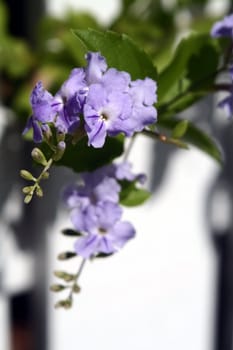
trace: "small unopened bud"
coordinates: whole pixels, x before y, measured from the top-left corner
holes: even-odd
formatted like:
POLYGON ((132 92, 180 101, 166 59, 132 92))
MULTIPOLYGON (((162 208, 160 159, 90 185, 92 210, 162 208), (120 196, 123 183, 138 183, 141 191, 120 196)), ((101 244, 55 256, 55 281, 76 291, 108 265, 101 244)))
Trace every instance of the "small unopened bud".
POLYGON ((65 229, 61 231, 62 234, 66 236, 81 236, 83 235, 79 232, 71 229, 65 229))
POLYGON ((23 170, 20 171, 20 176, 26 180, 32 181, 36 181, 36 178, 28 171, 23 169, 23 170))
POLYGON ((34 194, 27 194, 29 195, 25 196, 24 201, 25 204, 31 203, 30 202, 32 198, 32 195, 34 194))
POLYGON ((56 136, 57 140, 58 143, 65 140, 65 133, 63 132, 58 132, 56 136))
POLYGON ((22 190, 23 193, 26 194, 32 194, 33 192, 33 190, 34 186, 25 186, 22 190))
POLYGON ((52 132, 50 128, 47 124, 43 124, 42 126, 42 130, 44 138, 49 142, 51 140, 52 136, 52 132))
POLYGON ((66 145, 64 141, 60 141, 57 146, 56 152, 53 157, 54 160, 57 161, 61 159, 65 151, 66 147, 66 145))
POLYGON ((36 189, 36 195, 39 197, 43 197, 43 191, 41 187, 39 185, 36 189))
POLYGON ((66 260, 77 256, 78 255, 74 252, 64 252, 62 253, 61 253, 58 255, 58 259, 61 260, 66 260))
POLYGON ((44 172, 41 176, 41 178, 46 180, 47 179, 49 178, 49 172, 44 172))
POLYGON ((50 291, 57 292, 59 292, 65 289, 66 287, 66 286, 58 284, 55 284, 50 286, 50 291))
POLYGON ((55 304, 55 308, 59 308, 70 309, 72 306, 72 301, 71 299, 68 299, 59 301, 55 304))
POLYGON ((75 284, 74 285, 72 288, 72 291, 75 293, 80 293, 81 289, 79 285, 75 284))
POLYGON ((55 270, 54 275, 57 277, 66 281, 67 282, 69 282, 75 279, 75 275, 67 273, 63 271, 56 271, 55 270))
POLYGON ((47 161, 44 154, 43 153, 39 148, 34 148, 32 151, 31 155, 34 161, 41 165, 45 166, 47 165, 47 161))

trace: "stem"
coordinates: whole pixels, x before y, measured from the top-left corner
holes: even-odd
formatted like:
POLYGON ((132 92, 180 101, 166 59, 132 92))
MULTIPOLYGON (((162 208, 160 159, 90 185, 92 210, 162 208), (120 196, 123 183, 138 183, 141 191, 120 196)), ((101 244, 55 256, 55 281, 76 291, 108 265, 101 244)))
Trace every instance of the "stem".
POLYGON ((73 284, 70 286, 71 288, 68 298, 68 300, 72 301, 73 293, 73 289, 75 285, 77 285, 78 280, 82 272, 84 267, 87 260, 84 257, 79 267, 78 272, 77 272, 73 281, 73 284))
POLYGON ((184 149, 188 149, 188 145, 183 142, 177 139, 173 138, 169 138, 165 135, 158 132, 156 131, 144 130, 140 133, 148 137, 150 137, 154 139, 158 140, 164 143, 169 144, 175 145, 177 147, 184 149))
POLYGON ((177 95, 170 100, 171 101, 166 102, 159 107, 158 110, 158 114, 160 114, 164 112, 170 108, 171 106, 172 105, 178 101, 194 89, 197 89, 200 84, 208 79, 212 77, 215 77, 217 74, 222 72, 227 68, 226 65, 223 65, 222 67, 218 69, 213 73, 206 77, 199 80, 194 83, 185 91, 177 95))
POLYGON ((81 274, 83 270, 85 264, 87 260, 84 258, 83 259, 80 265, 78 272, 77 272, 75 281, 76 283, 81 274))
POLYGON ((37 179, 37 183, 38 185, 43 176, 50 168, 53 162, 53 160, 51 157, 48 162, 47 163, 47 164, 37 179))
POLYGON ((123 161, 126 161, 127 160, 132 149, 135 142, 136 136, 138 134, 134 134, 131 138, 129 142, 128 146, 125 152, 123 157, 123 161))

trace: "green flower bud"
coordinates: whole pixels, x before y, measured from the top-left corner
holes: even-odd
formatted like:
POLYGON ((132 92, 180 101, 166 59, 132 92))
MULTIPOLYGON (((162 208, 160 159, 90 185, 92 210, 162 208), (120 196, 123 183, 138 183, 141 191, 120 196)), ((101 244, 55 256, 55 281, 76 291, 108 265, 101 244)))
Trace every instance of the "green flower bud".
POLYGON ((72 288, 72 291, 75 293, 80 293, 81 289, 79 285, 75 284, 74 285, 72 288))
POLYGON ((64 252, 62 253, 61 253, 58 255, 58 259, 61 260, 66 260, 77 256, 78 255, 74 252, 64 252))
POLYGON ((57 277, 66 281, 67 282, 69 282, 75 279, 75 275, 67 273, 63 271, 56 271, 55 270, 54 275, 57 277))
POLYGON ((31 203, 30 202, 32 198, 32 195, 34 194, 27 194, 29 195, 25 196, 24 201, 25 204, 31 203))
POLYGON ((41 177, 41 178, 45 180, 48 179, 50 175, 49 176, 49 172, 44 172, 41 177))
POLYGON ((50 286, 50 291, 57 292, 59 292, 65 289, 66 287, 66 286, 58 284, 55 284, 50 286))
POLYGON ((25 186, 22 190, 23 193, 26 194, 33 194, 33 190, 34 186, 25 186))
POLYGON ((57 161, 61 159, 65 151, 66 147, 66 145, 64 141, 60 141, 57 146, 56 152, 55 153, 53 157, 53 160, 57 161))
POLYGON ((65 229, 61 231, 62 234, 66 236, 72 236, 70 237, 75 236, 82 236, 82 235, 81 233, 76 231, 72 229, 65 229))
POLYGON ((47 165, 47 161, 44 154, 43 153, 39 148, 34 148, 31 153, 31 155, 34 161, 41 165, 45 166, 47 165))
POLYGON ((58 132, 56 136, 58 144, 60 141, 65 141, 65 137, 66 135, 64 133, 58 132))
POLYGON ((36 189, 36 195, 39 197, 43 197, 43 191, 39 185, 36 189))
POLYGON ((70 299, 65 299, 67 300, 62 300, 58 301, 55 305, 55 308, 61 308, 61 307, 65 309, 70 309, 72 306, 72 300, 70 299))
POLYGON ((23 169, 23 170, 20 171, 20 176, 26 180, 33 181, 34 181, 35 183, 36 179, 29 171, 23 169))

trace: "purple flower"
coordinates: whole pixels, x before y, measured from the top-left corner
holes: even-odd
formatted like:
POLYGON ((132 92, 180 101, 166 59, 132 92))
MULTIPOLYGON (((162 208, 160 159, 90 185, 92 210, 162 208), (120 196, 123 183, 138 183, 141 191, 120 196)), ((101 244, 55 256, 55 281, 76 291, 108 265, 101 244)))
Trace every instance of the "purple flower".
POLYGON ((85 57, 87 61, 87 66, 85 69, 86 81, 88 85, 94 84, 99 82, 107 68, 107 64, 105 58, 102 56, 97 52, 88 52, 85 57))
POLYGON ((87 64, 86 68, 76 68, 72 70, 70 76, 63 84, 54 97, 47 91, 43 87, 40 81, 34 89, 31 96, 31 102, 33 113, 29 119, 25 129, 24 133, 33 128, 35 142, 41 142, 43 138, 43 131, 49 128, 48 123, 52 123, 58 133, 74 135, 80 129, 81 135, 85 129, 88 137, 88 144, 96 148, 101 148, 104 144, 107 136, 115 136, 121 133, 127 136, 132 136, 134 132, 139 132, 146 126, 155 122, 157 117, 157 112, 153 105, 156 101, 156 85, 154 81, 148 78, 141 80, 131 81, 131 77, 127 72, 119 71, 114 68, 108 68, 105 58, 99 52, 91 52, 86 55, 87 64))
POLYGON ((219 104, 217 105, 225 111, 228 118, 231 118, 233 114, 233 91, 230 95, 218 103, 219 104))
POLYGON ((131 169, 132 167, 130 163, 125 161, 118 164, 109 164, 97 169, 92 172, 85 172, 80 174, 80 179, 79 183, 70 185, 65 188, 63 195, 63 202, 71 209, 75 208, 81 210, 85 208, 89 205, 96 205, 100 202, 111 201, 109 202, 117 203, 119 200, 119 194, 121 187, 118 181, 124 180, 131 181, 137 181, 142 184, 145 182, 146 178, 145 174, 134 174, 131 169))
POLYGON ((75 132, 78 128, 80 124, 80 114, 82 113, 83 107, 87 93, 87 86, 86 86, 84 70, 80 68, 76 68, 71 71, 70 76, 63 84, 58 92, 54 97, 53 106, 57 113, 56 123, 55 123, 58 130, 64 133, 71 133, 75 132))
POLYGON ((86 208, 84 215, 72 214, 72 221, 76 229, 86 233, 86 235, 78 239, 75 243, 75 251, 84 258, 88 258, 97 254, 100 253, 110 254, 115 252, 122 248, 127 241, 135 236, 135 231, 132 225, 128 222, 120 221, 121 215, 122 214, 121 209, 117 204, 110 202, 103 202, 96 206, 90 206, 86 208))
POLYGON ((132 103, 131 99, 129 95, 118 91, 110 91, 106 88, 100 84, 94 84, 90 86, 88 95, 84 107, 84 111, 85 127, 89 140, 89 144, 96 148, 99 148, 103 146, 107 135, 114 136, 121 132, 125 132, 123 124, 124 120, 130 117, 132 107, 131 103, 132 103))
POLYGON ((95 178, 95 173, 89 174, 88 181, 86 176, 86 181, 82 184, 76 185, 72 185, 67 187, 63 195, 63 201, 67 204, 69 208, 76 208, 79 210, 84 210, 87 206, 91 205, 95 205, 100 202, 107 201, 114 202, 112 203, 117 203, 119 199, 120 186, 115 179, 107 176, 104 176, 101 180, 97 182, 95 178))
POLYGON ((124 127, 130 137, 135 131, 138 132, 143 130, 145 126, 149 125, 157 121, 157 112, 153 105, 157 100, 157 96, 156 93, 157 87, 156 83, 150 78, 146 78, 143 80, 139 79, 135 81, 131 82, 130 87, 129 93, 133 101, 132 106, 132 110, 130 118, 125 121, 124 127))
POLYGON ((146 179, 146 175, 144 174, 139 174, 135 175, 131 170, 132 166, 130 163, 125 161, 125 162, 120 163, 115 165, 115 175, 116 179, 121 180, 133 181, 137 181, 142 184, 145 183, 146 179))
POLYGON ((118 250, 130 239, 134 237, 135 231, 132 225, 127 222, 121 221, 122 210, 118 203, 121 186, 118 182, 122 180, 133 181, 144 181, 146 177, 142 174, 136 175, 132 173, 131 166, 127 161, 120 164, 109 164, 100 168, 92 172, 87 172, 80 174, 80 180, 78 184, 72 185, 66 188, 63 197, 64 202, 71 210, 71 221, 75 228, 84 235, 75 242, 75 249, 77 253, 85 258, 95 255, 99 252, 109 254, 118 250))
POLYGON ((132 136, 134 132, 140 131, 146 126, 155 122, 157 117, 157 113, 153 105, 156 101, 156 85, 154 81, 148 78, 131 82, 130 75, 125 72, 119 71, 113 68, 107 69, 106 62, 102 56, 98 53, 90 53, 88 57, 88 65, 86 69, 86 78, 89 88, 83 111, 85 123, 85 127, 88 137, 88 144, 98 149, 103 146, 107 135, 112 136, 122 133, 128 136, 132 136))
POLYGON ((38 82, 34 88, 31 94, 30 101, 32 107, 33 115, 29 118, 23 133, 24 135, 31 128, 33 128, 33 136, 34 142, 38 143, 42 141, 43 137, 43 125, 53 121, 55 117, 56 113, 52 105, 53 97, 48 91, 44 89, 42 82, 38 82))
POLYGON ((218 107, 223 108, 221 109, 225 110, 227 117, 230 118, 233 116, 233 66, 231 66, 229 72, 230 72, 231 80, 230 95, 229 95, 221 101, 218 103, 218 107))
POLYGON ((211 30, 211 35, 214 37, 229 37, 233 39, 233 14, 226 16, 223 20, 216 22, 213 26, 211 30))

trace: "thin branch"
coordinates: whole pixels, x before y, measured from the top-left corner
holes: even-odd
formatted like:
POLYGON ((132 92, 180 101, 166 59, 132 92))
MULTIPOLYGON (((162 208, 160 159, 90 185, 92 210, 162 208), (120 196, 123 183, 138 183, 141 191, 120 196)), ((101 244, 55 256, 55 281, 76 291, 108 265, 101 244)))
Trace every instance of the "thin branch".
POLYGON ((156 140, 158 140, 164 143, 173 145, 180 148, 184 149, 188 149, 188 145, 187 144, 183 142, 178 139, 172 138, 167 137, 167 136, 156 131, 144 130, 141 133, 141 134, 156 140))

